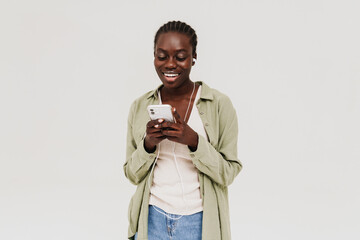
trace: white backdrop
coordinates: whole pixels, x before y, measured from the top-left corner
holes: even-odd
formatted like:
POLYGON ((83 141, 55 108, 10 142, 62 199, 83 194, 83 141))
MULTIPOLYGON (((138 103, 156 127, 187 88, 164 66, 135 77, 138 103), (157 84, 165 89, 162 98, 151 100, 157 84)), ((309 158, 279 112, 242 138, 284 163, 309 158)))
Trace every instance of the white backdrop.
POLYGON ((172 1, 66 0, 50 1, 0 0, 0 240, 100 240, 125 239, 127 232, 127 209, 129 200, 135 189, 124 176, 126 121, 130 103, 137 97, 161 84, 153 67, 153 38, 156 31, 162 24, 170 20, 182 20, 193 26, 198 35, 198 60, 192 72, 192 80, 202 80, 230 96, 237 110, 239 121, 239 156, 245 167, 230 187, 231 224, 233 240, 360 239, 360 175, 360 68, 359 1, 284 0, 202 1, 172 1))

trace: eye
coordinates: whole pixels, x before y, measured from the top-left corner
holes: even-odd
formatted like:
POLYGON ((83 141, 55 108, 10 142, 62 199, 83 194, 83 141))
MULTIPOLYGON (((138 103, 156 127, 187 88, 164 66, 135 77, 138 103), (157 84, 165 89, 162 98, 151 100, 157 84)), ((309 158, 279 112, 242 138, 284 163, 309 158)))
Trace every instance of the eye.
POLYGON ((179 61, 185 61, 186 59, 186 57, 179 57, 179 56, 175 58, 179 61))
POLYGON ((163 61, 166 60, 166 56, 157 56, 157 57, 159 61, 163 61))

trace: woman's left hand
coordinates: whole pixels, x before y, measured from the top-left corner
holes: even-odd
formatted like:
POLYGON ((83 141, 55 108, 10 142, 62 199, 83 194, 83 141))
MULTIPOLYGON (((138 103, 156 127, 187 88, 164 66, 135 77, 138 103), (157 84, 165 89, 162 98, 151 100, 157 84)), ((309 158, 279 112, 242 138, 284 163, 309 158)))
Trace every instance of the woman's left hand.
POLYGON ((161 131, 163 135, 165 135, 168 140, 180 143, 187 145, 191 151, 196 151, 198 143, 198 135, 185 121, 181 119, 175 108, 173 106, 172 111, 172 113, 176 121, 176 123, 170 122, 164 122, 160 124, 161 131))

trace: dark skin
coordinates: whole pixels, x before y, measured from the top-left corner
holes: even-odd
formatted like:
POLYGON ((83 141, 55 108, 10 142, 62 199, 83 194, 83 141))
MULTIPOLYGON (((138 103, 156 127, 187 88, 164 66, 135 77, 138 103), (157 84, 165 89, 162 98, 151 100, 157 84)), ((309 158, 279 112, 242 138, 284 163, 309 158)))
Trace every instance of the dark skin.
POLYGON ((146 151, 150 153, 156 151, 156 145, 165 139, 187 145, 191 151, 196 151, 198 143, 198 135, 187 123, 191 110, 194 104, 194 100, 199 86, 196 84, 190 107, 186 119, 184 119, 194 85, 190 78, 191 67, 194 65, 193 57, 196 59, 196 54, 192 54, 192 46, 189 38, 186 34, 174 32, 167 32, 160 35, 155 45, 154 58, 154 62, 155 68, 160 79, 164 83, 160 91, 163 104, 168 104, 172 106, 172 112, 176 122, 167 122, 162 119, 152 120, 147 123, 146 134, 144 141, 144 147, 146 151), (175 77, 167 75, 168 74, 176 75, 175 77))

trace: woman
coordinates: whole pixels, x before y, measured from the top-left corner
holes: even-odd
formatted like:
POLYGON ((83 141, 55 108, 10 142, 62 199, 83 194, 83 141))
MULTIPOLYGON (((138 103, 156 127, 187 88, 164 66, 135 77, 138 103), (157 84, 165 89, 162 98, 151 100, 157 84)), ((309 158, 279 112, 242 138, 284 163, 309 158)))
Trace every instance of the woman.
POLYGON ((137 185, 137 190, 131 200, 128 213, 130 224, 128 232, 128 239, 149 240, 175 239, 188 240, 230 240, 230 228, 227 187, 241 170, 242 166, 237 157, 237 119, 235 111, 231 102, 227 96, 209 87, 201 81, 195 82, 190 80, 190 73, 197 57, 196 49, 197 43, 197 37, 195 32, 187 23, 171 21, 165 24, 156 32, 154 43, 154 63, 156 71, 162 83, 158 88, 145 94, 134 101, 130 109, 128 121, 127 150, 127 157, 124 167, 125 175, 133 184, 137 185), (146 109, 148 105, 167 104, 172 105, 172 112, 175 122, 168 122, 163 119, 151 120, 146 109))

